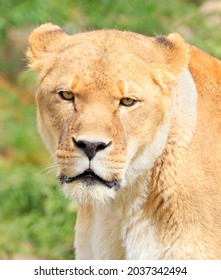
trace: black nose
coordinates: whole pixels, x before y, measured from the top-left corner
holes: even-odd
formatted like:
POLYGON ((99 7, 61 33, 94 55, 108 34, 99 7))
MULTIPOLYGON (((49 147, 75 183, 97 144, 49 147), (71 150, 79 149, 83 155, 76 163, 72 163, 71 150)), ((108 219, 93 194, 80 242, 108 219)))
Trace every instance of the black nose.
POLYGON ((76 141, 74 137, 73 140, 73 141, 76 146, 80 149, 84 151, 84 152, 90 160, 94 157, 97 152, 103 150, 111 144, 111 141, 108 143, 107 144, 103 142, 92 142, 84 140, 82 140, 76 141))

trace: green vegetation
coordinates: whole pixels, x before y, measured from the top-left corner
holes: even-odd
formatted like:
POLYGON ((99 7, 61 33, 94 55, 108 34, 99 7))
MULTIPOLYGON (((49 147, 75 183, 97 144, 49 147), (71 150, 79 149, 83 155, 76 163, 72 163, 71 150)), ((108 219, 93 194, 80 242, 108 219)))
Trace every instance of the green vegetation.
POLYGON ((20 90, 0 87, 0 98, 1 102, 0 109, 1 132, 0 155, 0 180, 1 184, 0 193, 0 203, 1 207, 0 218, 0 258, 24 258, 22 257, 35 258, 58 259, 63 258, 68 259, 73 257, 73 227, 75 219, 75 210, 74 205, 64 199, 54 178, 55 173, 53 168, 44 168, 44 165, 49 162, 47 153, 44 148, 37 133, 35 122, 35 106, 30 94, 20 90))
POLYGON ((27 44, 27 35, 35 26, 48 21, 61 25, 70 33, 87 30, 103 28, 111 28, 134 31, 148 35, 156 35, 177 32, 181 33, 186 40, 196 45, 217 57, 221 57, 221 35, 220 30, 221 14, 217 11, 210 12, 203 8, 206 1, 200 0, 137 0, 131 1, 117 0, 84 0, 49 1, 37 0, 0 0, 0 10, 2 15, 0 21, 0 164, 0 259, 34 258, 43 259, 72 259, 74 254, 73 249, 73 228, 76 217, 76 204, 64 198, 57 181, 55 167, 50 160, 49 155, 41 141, 36 128, 36 110, 34 94, 36 87, 36 78, 34 74, 25 68, 25 48, 27 44))

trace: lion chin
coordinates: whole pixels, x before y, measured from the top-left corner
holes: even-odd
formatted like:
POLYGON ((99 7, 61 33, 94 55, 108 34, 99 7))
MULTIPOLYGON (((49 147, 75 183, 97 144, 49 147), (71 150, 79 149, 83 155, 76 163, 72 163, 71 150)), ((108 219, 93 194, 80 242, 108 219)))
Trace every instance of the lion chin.
POLYGON ((66 183, 62 184, 62 188, 66 197, 68 198, 72 198, 78 201, 79 204, 88 204, 92 205, 97 204, 107 204, 116 197, 116 189, 114 188, 108 188, 105 184, 100 182, 96 180, 79 180, 71 183, 66 183))
POLYGON ((68 177, 61 173, 58 177, 66 197, 73 198, 77 200, 81 204, 96 204, 98 203, 103 204, 107 204, 111 200, 115 198, 116 193, 121 187, 120 181, 116 179, 111 181, 106 180, 99 176, 90 169, 87 169, 86 171, 73 177, 68 177))

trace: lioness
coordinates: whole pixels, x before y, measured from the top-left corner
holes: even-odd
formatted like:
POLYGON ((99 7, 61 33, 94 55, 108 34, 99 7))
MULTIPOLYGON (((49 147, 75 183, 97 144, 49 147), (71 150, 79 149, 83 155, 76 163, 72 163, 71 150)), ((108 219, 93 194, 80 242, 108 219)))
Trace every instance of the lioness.
POLYGON ((71 36, 66 34, 60 27, 48 23, 34 30, 30 36, 27 54, 31 68, 40 73, 40 86, 37 93, 38 115, 38 128, 46 145, 57 162, 60 183, 66 195, 77 200, 79 206, 75 234, 76 259, 221 259, 221 62, 187 43, 177 34, 152 38, 134 33, 111 30, 101 30, 82 33, 71 36))

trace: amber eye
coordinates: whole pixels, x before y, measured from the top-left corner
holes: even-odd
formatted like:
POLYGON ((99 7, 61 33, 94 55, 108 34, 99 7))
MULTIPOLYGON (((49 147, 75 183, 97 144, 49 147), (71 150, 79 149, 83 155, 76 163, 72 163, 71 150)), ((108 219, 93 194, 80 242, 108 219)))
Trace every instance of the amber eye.
POLYGON ((71 101, 74 100, 74 94, 72 92, 66 91, 59 91, 58 93, 61 98, 65 100, 71 101))
POLYGON ((137 100, 130 98, 122 98, 120 101, 120 105, 127 106, 125 107, 133 106, 136 102, 137 104, 137 100))

